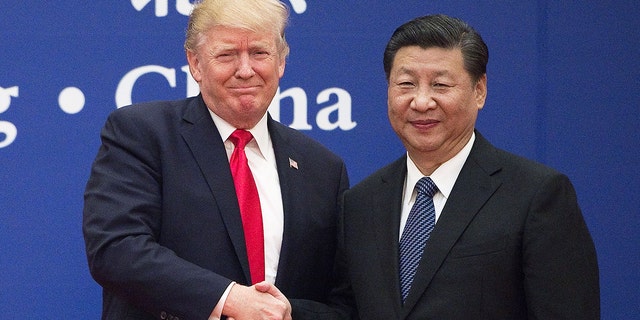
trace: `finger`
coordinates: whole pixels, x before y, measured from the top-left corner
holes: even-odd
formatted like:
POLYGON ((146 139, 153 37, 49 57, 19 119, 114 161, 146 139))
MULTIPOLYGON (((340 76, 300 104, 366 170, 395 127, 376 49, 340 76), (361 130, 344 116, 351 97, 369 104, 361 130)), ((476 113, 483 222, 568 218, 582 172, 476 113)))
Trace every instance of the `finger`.
MULTIPOLYGON (((254 286, 254 288, 260 292, 273 294, 271 292, 275 287, 275 286, 268 282, 264 281, 262 282, 256 283, 254 286)), ((274 289, 278 292, 280 292, 276 289, 278 288, 274 289)))

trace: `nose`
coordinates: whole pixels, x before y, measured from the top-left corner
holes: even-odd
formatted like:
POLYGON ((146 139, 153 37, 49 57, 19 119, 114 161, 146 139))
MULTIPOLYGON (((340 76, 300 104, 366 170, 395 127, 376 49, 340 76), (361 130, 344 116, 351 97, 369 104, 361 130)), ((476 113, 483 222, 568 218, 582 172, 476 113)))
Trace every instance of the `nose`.
POLYGON ((430 90, 420 89, 416 93, 411 102, 410 107, 416 110, 421 111, 425 111, 429 109, 435 108, 437 104, 430 90))
POLYGON ((246 79, 251 78, 255 73, 255 72, 252 65, 250 55, 246 53, 241 55, 240 55, 236 72, 235 76, 239 78, 246 79))

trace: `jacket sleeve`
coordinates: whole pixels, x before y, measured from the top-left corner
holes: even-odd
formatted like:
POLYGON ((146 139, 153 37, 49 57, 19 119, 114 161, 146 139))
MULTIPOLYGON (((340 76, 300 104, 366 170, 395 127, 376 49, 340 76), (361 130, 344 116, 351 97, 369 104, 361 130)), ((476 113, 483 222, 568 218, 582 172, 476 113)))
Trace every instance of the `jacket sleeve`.
POLYGON ((579 207, 574 189, 566 176, 556 173, 544 182, 532 200, 526 221, 523 239, 523 272, 527 307, 530 319, 600 319, 599 280, 597 260, 595 248, 579 207))
POLYGON ((93 165, 84 195, 83 228, 89 267, 92 276, 104 289, 105 295, 114 295, 155 316, 170 314, 181 318, 206 319, 231 281, 178 257, 173 251, 159 244, 159 232, 162 222, 162 175, 159 138, 153 126, 120 109, 110 116, 101 133, 102 144, 93 165))

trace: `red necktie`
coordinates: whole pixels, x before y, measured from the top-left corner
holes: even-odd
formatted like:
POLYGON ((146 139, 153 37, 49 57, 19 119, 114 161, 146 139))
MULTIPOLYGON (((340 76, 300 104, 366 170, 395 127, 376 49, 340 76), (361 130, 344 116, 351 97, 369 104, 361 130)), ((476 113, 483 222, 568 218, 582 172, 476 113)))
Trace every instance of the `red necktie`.
POLYGON ((232 133, 229 139, 234 143, 235 147, 230 159, 230 165, 240 209, 241 216, 243 224, 246 246, 249 263, 252 284, 265 280, 264 236, 262 217, 259 197, 256 185, 249 167, 246 155, 244 150, 247 143, 253 138, 250 132, 239 129, 232 133))

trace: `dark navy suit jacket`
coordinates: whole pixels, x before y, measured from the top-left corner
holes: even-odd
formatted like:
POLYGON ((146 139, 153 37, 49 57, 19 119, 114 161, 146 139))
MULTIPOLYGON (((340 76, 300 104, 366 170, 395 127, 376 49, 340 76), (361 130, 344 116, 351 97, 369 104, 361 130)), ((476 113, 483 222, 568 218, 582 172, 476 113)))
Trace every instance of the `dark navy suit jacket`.
MULTIPOLYGON (((206 319, 231 281, 247 285, 250 278, 241 220, 228 160, 222 140, 202 99, 198 96, 184 100, 147 103, 121 108, 110 115, 101 133, 102 144, 96 157, 86 189, 83 222, 83 228, 90 271, 95 280, 103 287, 103 319, 152 319, 157 318, 206 319)), ((336 243, 337 222, 341 195, 349 186, 344 163, 341 159, 310 138, 269 118, 268 127, 275 152, 284 208, 284 233, 276 285, 295 305, 296 298, 324 302, 329 294, 336 243), (292 166, 290 160, 296 161, 298 167, 292 166)))

